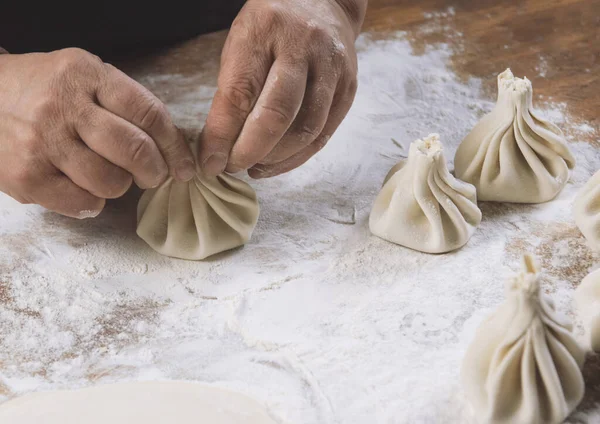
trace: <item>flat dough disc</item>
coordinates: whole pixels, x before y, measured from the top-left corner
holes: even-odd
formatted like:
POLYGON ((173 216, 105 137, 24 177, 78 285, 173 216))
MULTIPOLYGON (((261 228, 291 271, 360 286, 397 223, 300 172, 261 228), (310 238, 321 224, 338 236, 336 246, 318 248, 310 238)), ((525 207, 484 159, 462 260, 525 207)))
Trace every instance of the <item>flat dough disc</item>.
POLYGON ((263 406, 253 399, 236 392, 191 382, 139 382, 101 386, 75 391, 60 391, 28 394, 0 405, 0 423, 25 424, 163 424, 169 423, 188 424, 208 423, 213 424, 276 424, 263 406))

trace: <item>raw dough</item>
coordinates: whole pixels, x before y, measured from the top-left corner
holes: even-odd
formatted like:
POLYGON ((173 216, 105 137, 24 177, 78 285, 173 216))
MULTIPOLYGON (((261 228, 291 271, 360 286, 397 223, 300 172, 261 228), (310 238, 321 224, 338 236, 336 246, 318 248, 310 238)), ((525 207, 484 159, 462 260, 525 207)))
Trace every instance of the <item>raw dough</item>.
POLYGON ((552 200, 568 182, 570 171, 575 165, 575 160, 567 147, 562 133, 559 128, 536 115, 532 109, 532 86, 529 80, 514 77, 511 71, 508 69, 498 76, 498 101, 493 111, 482 119, 460 145, 455 156, 455 172, 457 177, 476 186, 479 200, 484 201, 527 203, 540 203, 552 200))
POLYGON ((584 278, 579 286, 576 290, 574 296, 579 315, 584 325, 587 334, 589 338, 592 350, 600 353, 600 270, 596 270, 584 278))
POLYGON ((579 228, 593 249, 600 251, 600 170, 587 182, 577 195, 574 205, 574 214, 576 223, 579 228))
POLYGON ((21 424, 195 424, 201 423, 214 424, 276 424, 261 405, 254 400, 239 393, 192 382, 143 382, 108 385, 74 391, 63 391, 28 394, 0 405, 0 423, 21 424))
POLYGON ((385 181, 382 189, 376 199, 370 217, 370 229, 373 234, 386 240, 420 251, 430 253, 443 253, 457 249, 466 244, 481 221, 482 216, 477 204, 476 191, 473 186, 458 180, 449 173, 445 160, 442 145, 437 134, 432 134, 423 140, 417 140, 411 144, 408 159, 392 168, 385 181))
POLYGON ((259 214, 259 206, 255 192, 248 184, 232 176, 225 174, 211 178, 204 176, 199 169, 197 176, 188 183, 178 182, 170 178, 160 186, 146 191, 141 198, 138 205, 138 219, 137 234, 155 250, 163 255, 192 260, 200 260, 217 253, 243 245, 249 240, 257 222, 259 214))
POLYGON ((471 403, 480 422, 491 423, 511 423, 546 424, 561 423, 582 400, 584 393, 584 382, 581 370, 584 360, 584 353, 573 337, 571 324, 566 318, 558 314, 551 299, 540 291, 540 278, 533 257, 526 255, 524 259, 525 270, 506 284, 506 300, 479 328, 465 356, 462 368, 462 378, 467 397, 471 403))

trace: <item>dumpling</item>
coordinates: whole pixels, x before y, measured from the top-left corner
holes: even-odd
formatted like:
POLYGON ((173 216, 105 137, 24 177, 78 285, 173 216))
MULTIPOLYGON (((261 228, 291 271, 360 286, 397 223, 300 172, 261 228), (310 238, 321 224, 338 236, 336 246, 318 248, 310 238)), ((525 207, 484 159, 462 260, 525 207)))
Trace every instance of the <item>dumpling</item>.
POLYGON ((509 68, 508 69, 498 76, 498 99, 495 108, 477 124, 460 145, 456 153, 454 165, 457 177, 476 186, 479 201, 489 201, 523 203, 541 203, 551 200, 561 191, 568 181, 571 169, 575 167, 575 160, 567 147, 562 133, 559 128, 536 115, 532 109, 532 85, 528 79, 515 78, 509 68))
POLYGON ((259 207, 254 190, 245 182, 224 173, 216 177, 205 177, 199 169, 196 177, 187 183, 178 182, 170 178, 157 188, 148 190, 143 195, 138 204, 138 219, 137 234, 155 250, 163 255, 190 260, 200 260, 217 253, 243 245, 249 240, 257 222, 259 214, 259 207))
POLYGON ((591 344, 591 348, 596 352, 600 352, 600 270, 596 270, 584 278, 579 286, 576 290, 574 296, 579 315, 583 323, 591 344))
POLYGON ((468 241, 482 220, 482 214, 477 205, 476 191, 473 186, 458 180, 451 175, 446 164, 441 143, 437 134, 432 134, 423 140, 417 140, 411 144, 408 159, 392 168, 375 202, 370 215, 370 229, 373 234, 386 240, 420 251, 430 253, 444 253, 460 248, 468 241))
POLYGON ((566 318, 558 314, 551 299, 540 291, 540 278, 536 264, 531 256, 526 255, 524 259, 525 270, 509 281, 506 287, 506 300, 479 328, 465 356, 462 368, 462 379, 467 397, 473 407, 478 421, 488 423, 513 423, 544 424, 561 423, 582 400, 584 393, 584 382, 581 370, 585 355, 573 337, 571 324, 566 318))
POLYGON ((600 170, 587 182, 577 195, 574 205, 574 212, 575 220, 577 225, 592 247, 596 250, 600 250, 600 170))

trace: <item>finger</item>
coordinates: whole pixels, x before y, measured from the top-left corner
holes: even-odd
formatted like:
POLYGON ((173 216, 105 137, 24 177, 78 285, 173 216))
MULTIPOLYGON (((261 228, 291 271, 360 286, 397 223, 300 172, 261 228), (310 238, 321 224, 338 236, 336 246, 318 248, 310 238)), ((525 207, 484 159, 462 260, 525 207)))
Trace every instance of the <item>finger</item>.
POLYGON ((281 139, 297 116, 305 93, 308 69, 306 64, 293 64, 289 61, 277 60, 272 66, 263 90, 253 109, 247 119, 237 140, 232 148, 227 168, 228 172, 236 172, 252 167, 263 159, 281 139))
POLYGON ((88 148, 83 142, 73 140, 69 145, 69 151, 62 150, 62 155, 51 158, 53 164, 75 184, 95 197, 106 199, 119 197, 123 195, 131 185, 132 181, 131 175, 126 171, 103 158, 88 148))
POLYGON ((335 94, 328 119, 319 137, 311 144, 291 157, 279 163, 264 165, 260 164, 256 165, 248 171, 249 176, 256 179, 273 177, 290 171, 300 166, 306 162, 324 147, 343 120, 351 107, 356 91, 356 82, 354 80, 335 94))
POLYGON ((281 140, 265 158, 259 162, 266 165, 281 162, 291 157, 312 143, 321 133, 327 121, 330 111, 337 84, 337 79, 335 74, 324 69, 317 69, 309 74, 306 93, 300 110, 293 123, 281 140))
POLYGON ((253 108, 262 90, 272 63, 272 58, 266 55, 263 49, 251 52, 245 43, 230 42, 229 37, 223 55, 223 61, 218 82, 218 88, 201 135, 198 154, 198 160, 205 174, 215 176, 223 172, 227 164, 230 152, 240 133, 249 114, 253 108))
POLYGON ((172 122, 169 114, 163 103, 148 90, 122 72, 110 65, 106 65, 108 70, 103 82, 98 88, 96 94, 100 106, 138 127, 151 137, 164 158, 171 175, 179 180, 186 181, 191 179, 195 174, 195 165, 191 151, 183 135, 172 122))
POLYGON ((150 136, 138 127, 100 107, 92 104, 81 120, 76 126, 76 130, 79 136, 90 149, 107 160, 130 173, 134 178, 137 185, 143 189, 157 187, 166 177, 169 170, 158 148, 150 136))
POLYGON ((46 179, 34 188, 31 195, 32 200, 36 203, 54 212, 67 216, 81 219, 95 217, 101 212, 105 204, 105 199, 100 198, 91 194, 74 183, 68 177, 58 173, 46 179))

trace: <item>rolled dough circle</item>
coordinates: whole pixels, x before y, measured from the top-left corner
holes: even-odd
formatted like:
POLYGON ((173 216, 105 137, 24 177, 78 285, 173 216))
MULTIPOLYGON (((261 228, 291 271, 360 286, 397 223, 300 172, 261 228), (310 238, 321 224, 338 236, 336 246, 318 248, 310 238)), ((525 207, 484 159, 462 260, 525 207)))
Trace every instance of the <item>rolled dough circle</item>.
POLYGON ((189 424, 205 423, 218 424, 276 424, 262 405, 243 394, 198 383, 186 382, 138 382, 106 385, 79 390, 32 393, 14 399, 0 405, 0 423, 25 424, 162 424, 168 423, 189 424))

